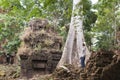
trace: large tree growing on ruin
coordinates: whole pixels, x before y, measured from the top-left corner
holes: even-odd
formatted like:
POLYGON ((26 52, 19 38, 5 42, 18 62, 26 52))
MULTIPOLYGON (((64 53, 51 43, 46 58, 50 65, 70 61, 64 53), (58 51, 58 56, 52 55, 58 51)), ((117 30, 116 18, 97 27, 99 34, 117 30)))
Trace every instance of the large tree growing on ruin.
MULTIPOLYGON (((64 47, 62 56, 57 66, 57 68, 58 68, 67 64, 71 64, 76 67, 80 67, 80 54, 81 56, 83 46, 82 45, 85 40, 84 38, 83 29, 83 23, 82 10, 83 6, 82 5, 82 0, 73 0, 73 6, 71 20, 70 26, 68 34, 65 45, 64 47)), ((86 45, 86 58, 85 63, 89 58, 90 54, 86 45)))

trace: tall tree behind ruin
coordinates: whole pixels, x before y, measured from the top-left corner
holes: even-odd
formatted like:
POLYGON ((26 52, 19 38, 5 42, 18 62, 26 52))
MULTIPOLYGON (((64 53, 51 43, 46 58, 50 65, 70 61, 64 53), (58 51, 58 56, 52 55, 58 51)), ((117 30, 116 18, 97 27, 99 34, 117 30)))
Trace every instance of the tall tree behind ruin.
MULTIPOLYGON (((64 48, 63 53, 61 59, 58 64, 57 67, 58 68, 61 66, 63 66, 67 64, 72 64, 74 66, 79 67, 80 65, 80 56, 82 52, 82 44, 85 40, 84 41, 83 29, 82 24, 83 26, 82 13, 82 9, 81 0, 73 0, 73 8, 72 13, 70 26, 66 42, 64 48)), ((86 55, 89 55, 90 55, 88 49, 86 49, 86 53, 87 51, 86 55)), ((87 56, 86 60, 87 62, 87 59, 90 57, 88 56, 87 56)))

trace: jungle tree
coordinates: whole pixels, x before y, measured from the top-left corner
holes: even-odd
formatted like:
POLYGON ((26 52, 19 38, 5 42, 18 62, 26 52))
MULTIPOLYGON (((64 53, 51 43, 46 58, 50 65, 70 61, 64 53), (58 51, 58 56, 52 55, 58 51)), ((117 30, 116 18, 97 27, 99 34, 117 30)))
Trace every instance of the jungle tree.
MULTIPOLYGON (((60 66, 63 66, 67 64, 72 64, 73 66, 80 67, 80 63, 79 60, 81 53, 82 55, 82 50, 83 46, 82 45, 85 40, 84 38, 83 31, 83 23, 82 10, 83 6, 82 5, 82 1, 80 0, 73 0, 73 6, 71 20, 70 26, 66 42, 64 48, 62 56, 57 66, 58 69, 60 66)), ((85 49, 88 51, 86 51, 87 53, 86 60, 89 58, 90 54, 88 50, 89 49, 85 49)))

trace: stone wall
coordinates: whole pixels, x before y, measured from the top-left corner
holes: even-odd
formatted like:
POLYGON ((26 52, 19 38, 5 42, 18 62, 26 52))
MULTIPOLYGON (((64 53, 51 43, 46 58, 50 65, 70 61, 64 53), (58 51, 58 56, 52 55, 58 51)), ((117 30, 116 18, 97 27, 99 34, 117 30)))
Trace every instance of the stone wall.
POLYGON ((115 54, 113 51, 99 51, 101 52, 93 53, 92 56, 91 55, 90 59, 87 64, 84 72, 79 75, 81 75, 80 80, 119 80, 120 78, 120 55, 115 54))

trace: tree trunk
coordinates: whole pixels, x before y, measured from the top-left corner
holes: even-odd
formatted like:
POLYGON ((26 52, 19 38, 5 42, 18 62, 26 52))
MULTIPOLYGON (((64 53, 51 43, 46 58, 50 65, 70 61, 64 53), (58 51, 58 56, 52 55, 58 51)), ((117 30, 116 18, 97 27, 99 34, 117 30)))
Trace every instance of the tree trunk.
POLYGON ((63 66, 65 64, 71 64, 71 59, 72 53, 73 45, 75 34, 75 32, 73 24, 73 18, 71 18, 71 22, 70 27, 67 38, 64 48, 62 56, 57 66, 60 67, 58 66, 63 66))
MULTIPOLYGON (((60 66, 63 66, 67 64, 71 64, 76 67, 80 67, 80 54, 81 56, 83 46, 82 45, 84 41, 83 30, 82 26, 83 24, 82 20, 82 16, 79 15, 79 8, 83 9, 82 8, 82 6, 78 6, 81 0, 73 0, 73 7, 71 20, 70 27, 67 38, 64 48, 62 56, 57 66, 58 69, 60 66)), ((88 49, 86 49, 86 52, 88 52, 87 54, 89 53, 88 49)), ((89 57, 89 56, 85 59, 87 60, 89 57)))

